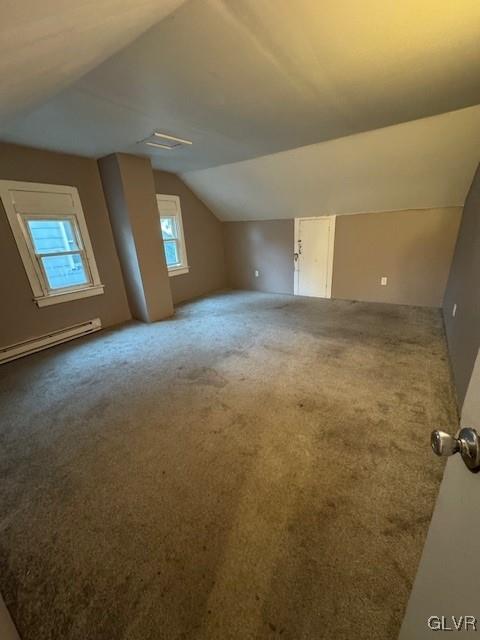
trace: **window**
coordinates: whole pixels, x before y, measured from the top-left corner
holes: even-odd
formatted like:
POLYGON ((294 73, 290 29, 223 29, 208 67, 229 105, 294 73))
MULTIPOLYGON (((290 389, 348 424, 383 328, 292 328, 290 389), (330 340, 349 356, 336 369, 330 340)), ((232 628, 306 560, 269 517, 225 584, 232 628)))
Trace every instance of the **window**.
POLYGON ((179 196, 157 194, 157 202, 160 218, 162 235, 163 239, 166 263, 170 276, 184 274, 189 272, 184 236, 179 196))
POLYGON ((37 304, 43 306, 103 293, 103 286, 100 281, 77 189, 72 187, 7 181, 0 181, 0 195, 37 304))
POLYGON ((46 283, 50 291, 90 284, 91 280, 84 254, 80 249, 80 244, 73 220, 54 218, 37 219, 29 215, 25 220, 32 246, 46 283))

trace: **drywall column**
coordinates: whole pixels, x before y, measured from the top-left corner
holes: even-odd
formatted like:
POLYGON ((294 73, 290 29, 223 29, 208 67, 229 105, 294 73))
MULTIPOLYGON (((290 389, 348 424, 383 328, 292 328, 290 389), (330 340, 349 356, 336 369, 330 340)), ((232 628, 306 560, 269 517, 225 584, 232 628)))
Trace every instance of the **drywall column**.
POLYGON ((113 231, 124 277, 129 303, 133 317, 144 322, 151 322, 171 316, 173 312, 173 305, 168 273, 165 261, 159 218, 156 204, 155 191, 152 167, 149 159, 126 154, 114 154, 99 160, 99 167, 113 231))
POLYGON ((5 604, 0 594, 0 638, 3 640, 20 640, 15 627, 11 619, 5 604))

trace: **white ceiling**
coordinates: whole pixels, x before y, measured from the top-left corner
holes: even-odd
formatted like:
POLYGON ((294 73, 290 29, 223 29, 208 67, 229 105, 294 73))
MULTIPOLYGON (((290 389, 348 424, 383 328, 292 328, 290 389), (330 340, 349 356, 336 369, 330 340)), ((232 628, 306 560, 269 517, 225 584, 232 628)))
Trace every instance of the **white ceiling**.
POLYGON ((462 206, 480 157, 480 105, 461 110, 358 134, 232 164, 182 174, 182 178, 219 218, 223 220, 272 219, 377 211, 462 206))
MULTIPOLYGON (((1 4, 0 33, 0 119, 4 121, 48 99, 134 40, 147 29, 178 7, 185 0, 96 0, 3 0, 1 4)), ((48 146, 50 142, 48 133, 43 141, 43 145, 48 146)))
MULTIPOLYGON (((154 167, 179 172, 224 164, 383 127, 480 103, 480 0, 283 0, 189 0, 130 45, 76 81, 79 76, 177 4, 174 0, 130 3, 113 0, 72 2, 8 0, 9 21, 16 20, 15 28, 3 33, 0 54, 2 92, 7 88, 4 112, 52 96, 39 107, 0 128, 0 139, 97 157, 116 151, 139 153, 148 149, 135 144, 156 129, 193 140, 193 146, 171 151, 154 151, 154 167), (74 84, 56 94, 67 81, 74 84)), ((402 154, 416 162, 418 142, 402 154)), ((364 171, 360 163, 355 184, 360 187, 364 171)), ((419 154, 428 157, 430 146, 419 154)))

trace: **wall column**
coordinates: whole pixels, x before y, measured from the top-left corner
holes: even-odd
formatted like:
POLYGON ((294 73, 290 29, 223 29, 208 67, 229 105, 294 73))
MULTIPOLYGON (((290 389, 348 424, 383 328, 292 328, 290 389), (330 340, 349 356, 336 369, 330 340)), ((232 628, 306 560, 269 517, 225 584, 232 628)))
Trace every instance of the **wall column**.
POLYGON ((4 640, 20 640, 19 636, 13 623, 6 606, 0 594, 0 637, 4 640))
POLYGON ((156 202, 154 180, 150 159, 127 154, 119 153, 102 158, 98 162, 112 227, 121 265, 130 306, 133 317, 144 322, 152 322, 166 318, 174 314, 168 271, 166 265, 159 217, 156 202))

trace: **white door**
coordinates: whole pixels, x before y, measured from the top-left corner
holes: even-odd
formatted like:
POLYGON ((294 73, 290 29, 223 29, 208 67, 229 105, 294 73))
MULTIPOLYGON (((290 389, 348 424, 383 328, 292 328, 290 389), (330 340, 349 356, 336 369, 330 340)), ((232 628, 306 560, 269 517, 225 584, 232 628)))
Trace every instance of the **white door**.
MULTIPOLYGON (((469 472, 458 453, 448 459, 422 556, 400 633, 399 640, 416 640, 431 639, 432 630, 456 631, 456 627, 463 632, 472 632, 475 623, 477 633, 480 633, 480 475, 469 472)), ((480 357, 478 354, 463 407, 461 421, 462 426, 474 427, 480 434, 480 357)), ((432 465, 439 463, 432 454, 432 465)))
POLYGON ((294 290, 296 295, 329 298, 331 294, 331 287, 335 216, 328 217, 308 218, 296 218, 295 223, 295 245, 294 249, 295 263, 295 285, 294 290))

